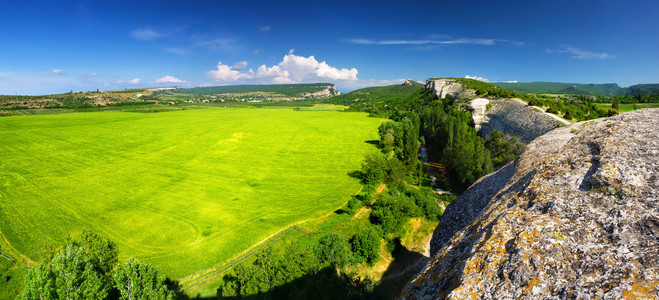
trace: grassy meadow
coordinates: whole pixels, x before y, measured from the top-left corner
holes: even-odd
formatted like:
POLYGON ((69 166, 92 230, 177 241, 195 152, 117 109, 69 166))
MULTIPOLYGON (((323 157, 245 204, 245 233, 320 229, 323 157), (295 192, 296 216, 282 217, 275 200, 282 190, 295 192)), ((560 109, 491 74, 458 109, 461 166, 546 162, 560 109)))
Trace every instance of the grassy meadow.
POLYGON ((345 203, 360 187, 358 180, 348 175, 359 169, 363 155, 376 147, 367 141, 378 139, 377 128, 383 119, 367 118, 365 113, 347 113, 335 111, 256 108, 208 108, 203 109, 154 113, 122 112, 100 112, 4 117, 0 119, 0 230, 15 250, 38 262, 44 247, 61 244, 67 237, 76 235, 86 227, 116 242, 123 257, 133 256, 157 266, 171 278, 182 278, 235 258, 251 246, 296 222, 324 215, 345 203))
MULTIPOLYGON (((652 108, 659 108, 659 103, 637 103, 636 105, 637 109, 652 108)), ((621 113, 623 112, 627 112, 635 110, 634 109, 633 104, 619 104, 619 109, 621 113)), ((611 103, 597 103, 598 107, 602 109, 607 110, 611 109, 611 103)))

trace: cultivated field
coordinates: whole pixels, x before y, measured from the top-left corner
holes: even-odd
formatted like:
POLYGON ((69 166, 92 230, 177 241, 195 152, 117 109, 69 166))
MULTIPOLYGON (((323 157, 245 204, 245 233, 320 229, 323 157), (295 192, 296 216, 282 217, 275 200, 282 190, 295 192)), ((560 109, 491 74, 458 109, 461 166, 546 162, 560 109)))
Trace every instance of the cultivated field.
MULTIPOLYGON (((659 108, 659 103, 636 103, 637 109, 650 108, 659 108)), ((619 104, 620 113, 621 112, 626 112, 633 111, 634 109, 633 104, 619 104)), ((597 103, 598 107, 605 110, 609 110, 611 107, 611 103, 597 103)))
POLYGON ((195 110, 153 113, 107 112, 7 117, 0 118, 0 231, 16 250, 37 261, 46 245, 56 245, 86 227, 118 243, 121 256, 134 256, 158 266, 171 278, 184 277, 235 257, 249 247, 295 222, 323 215, 342 205, 361 185, 347 174, 358 169, 364 154, 375 148, 366 141, 377 139, 377 127, 383 119, 367 118, 366 114, 331 111, 296 111, 292 109, 210 108, 195 110))

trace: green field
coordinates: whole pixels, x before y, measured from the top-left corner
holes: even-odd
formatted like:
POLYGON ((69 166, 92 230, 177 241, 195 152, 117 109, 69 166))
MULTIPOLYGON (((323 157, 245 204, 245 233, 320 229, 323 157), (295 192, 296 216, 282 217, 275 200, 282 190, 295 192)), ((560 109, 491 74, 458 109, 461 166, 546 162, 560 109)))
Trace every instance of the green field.
POLYGON ((0 231, 16 250, 36 261, 46 245, 59 245, 69 236, 74 236, 86 227, 118 243, 122 257, 133 256, 156 265, 172 278, 181 278, 230 260, 253 245, 293 223, 323 215, 339 207, 360 188, 359 181, 348 174, 359 169, 364 154, 375 149, 368 141, 377 139, 377 128, 383 119, 367 118, 365 113, 349 113, 334 111, 296 111, 291 108, 209 108, 157 113, 101 112, 5 117, 0 120, 0 231))
MULTIPOLYGON (((650 108, 659 108, 659 103, 637 103, 636 105, 637 109, 650 108)), ((619 104, 620 113, 621 112, 626 112, 633 111, 634 109, 633 104, 619 104)), ((611 103, 598 103, 597 106, 602 109, 607 110, 611 109, 611 103)))

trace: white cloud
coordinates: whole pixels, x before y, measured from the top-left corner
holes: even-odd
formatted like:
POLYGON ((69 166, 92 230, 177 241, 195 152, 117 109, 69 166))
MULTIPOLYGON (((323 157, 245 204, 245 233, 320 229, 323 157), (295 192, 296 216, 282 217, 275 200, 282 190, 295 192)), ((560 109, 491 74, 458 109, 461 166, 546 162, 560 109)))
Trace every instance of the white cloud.
POLYGON ((163 36, 164 35, 160 33, 155 31, 156 30, 141 28, 143 29, 136 29, 130 32, 130 35, 134 38, 138 40, 147 41, 149 41, 157 39, 163 36))
POLYGON ((168 47, 164 49, 166 52, 182 56, 185 56, 189 54, 189 51, 185 49, 181 48, 172 47, 168 47))
POLYGON ((128 81, 128 82, 132 84, 137 84, 141 82, 141 79, 139 78, 135 78, 128 81))
POLYGON ((570 58, 581 59, 609 59, 614 58, 616 56, 605 53, 594 52, 589 50, 582 49, 569 45, 563 45, 559 50, 555 50, 547 49, 546 52, 549 53, 566 53, 570 54, 570 58))
POLYGON ((240 61, 238 62, 232 66, 232 69, 237 70, 241 70, 246 68, 248 64, 247 61, 240 61))
POLYGON ((156 83, 182 83, 187 82, 187 81, 179 79, 175 77, 168 75, 165 76, 156 80, 156 83))
POLYGON ((236 51, 240 48, 234 39, 228 38, 205 39, 198 37, 194 37, 196 40, 196 45, 206 48, 210 50, 231 51, 236 51))
POLYGON ((356 68, 349 69, 332 67, 324 61, 320 62, 313 56, 306 57, 295 55, 292 50, 283 59, 279 64, 269 67, 265 65, 258 67, 256 73, 251 69, 248 71, 240 71, 246 67, 246 62, 240 62, 232 67, 219 62, 216 70, 208 71, 207 76, 217 82, 226 83, 241 83, 238 81, 257 81, 263 83, 294 83, 318 81, 356 81, 358 72, 356 68))
POLYGON ((404 40, 375 40, 360 38, 355 39, 347 39, 349 43, 365 45, 451 45, 455 44, 474 45, 493 45, 497 43, 505 43, 510 42, 516 45, 522 45, 522 42, 512 42, 504 39, 476 38, 467 38, 449 39, 445 38, 437 39, 404 40))
POLYGON ((472 79, 481 81, 485 82, 489 82, 489 80, 487 78, 476 76, 465 75, 465 78, 470 79, 472 79))
POLYGON ((88 77, 93 77, 98 76, 98 73, 94 72, 90 73, 88 73, 83 75, 83 76, 88 77))
POLYGON ((268 32, 272 29, 270 25, 265 25, 267 26, 260 27, 259 30, 263 32, 268 32))
POLYGON ((253 72, 250 68, 250 72, 241 72, 238 70, 233 69, 233 67, 226 65, 219 61, 217 65, 217 69, 207 72, 207 76, 214 80, 218 82, 234 82, 244 78, 246 79, 253 78, 253 72))
POLYGON ((52 72, 51 73, 55 74, 56 75, 65 75, 66 73, 66 72, 60 69, 54 69, 50 71, 52 72))
POLYGON ((512 80, 508 81, 504 81, 504 83, 518 83, 518 81, 516 80, 512 80))

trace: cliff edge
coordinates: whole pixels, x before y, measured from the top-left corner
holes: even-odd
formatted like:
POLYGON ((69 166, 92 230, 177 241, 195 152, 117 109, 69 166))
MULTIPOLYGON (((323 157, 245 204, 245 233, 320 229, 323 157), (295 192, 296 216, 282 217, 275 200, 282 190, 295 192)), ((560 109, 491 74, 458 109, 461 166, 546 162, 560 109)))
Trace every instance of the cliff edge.
POLYGON ((582 122, 553 130, 530 143, 516 161, 475 183, 448 207, 431 240, 431 260, 423 271, 405 287, 402 297, 406 299, 520 299, 659 298, 659 130, 659 109, 644 109, 605 119, 582 122))

